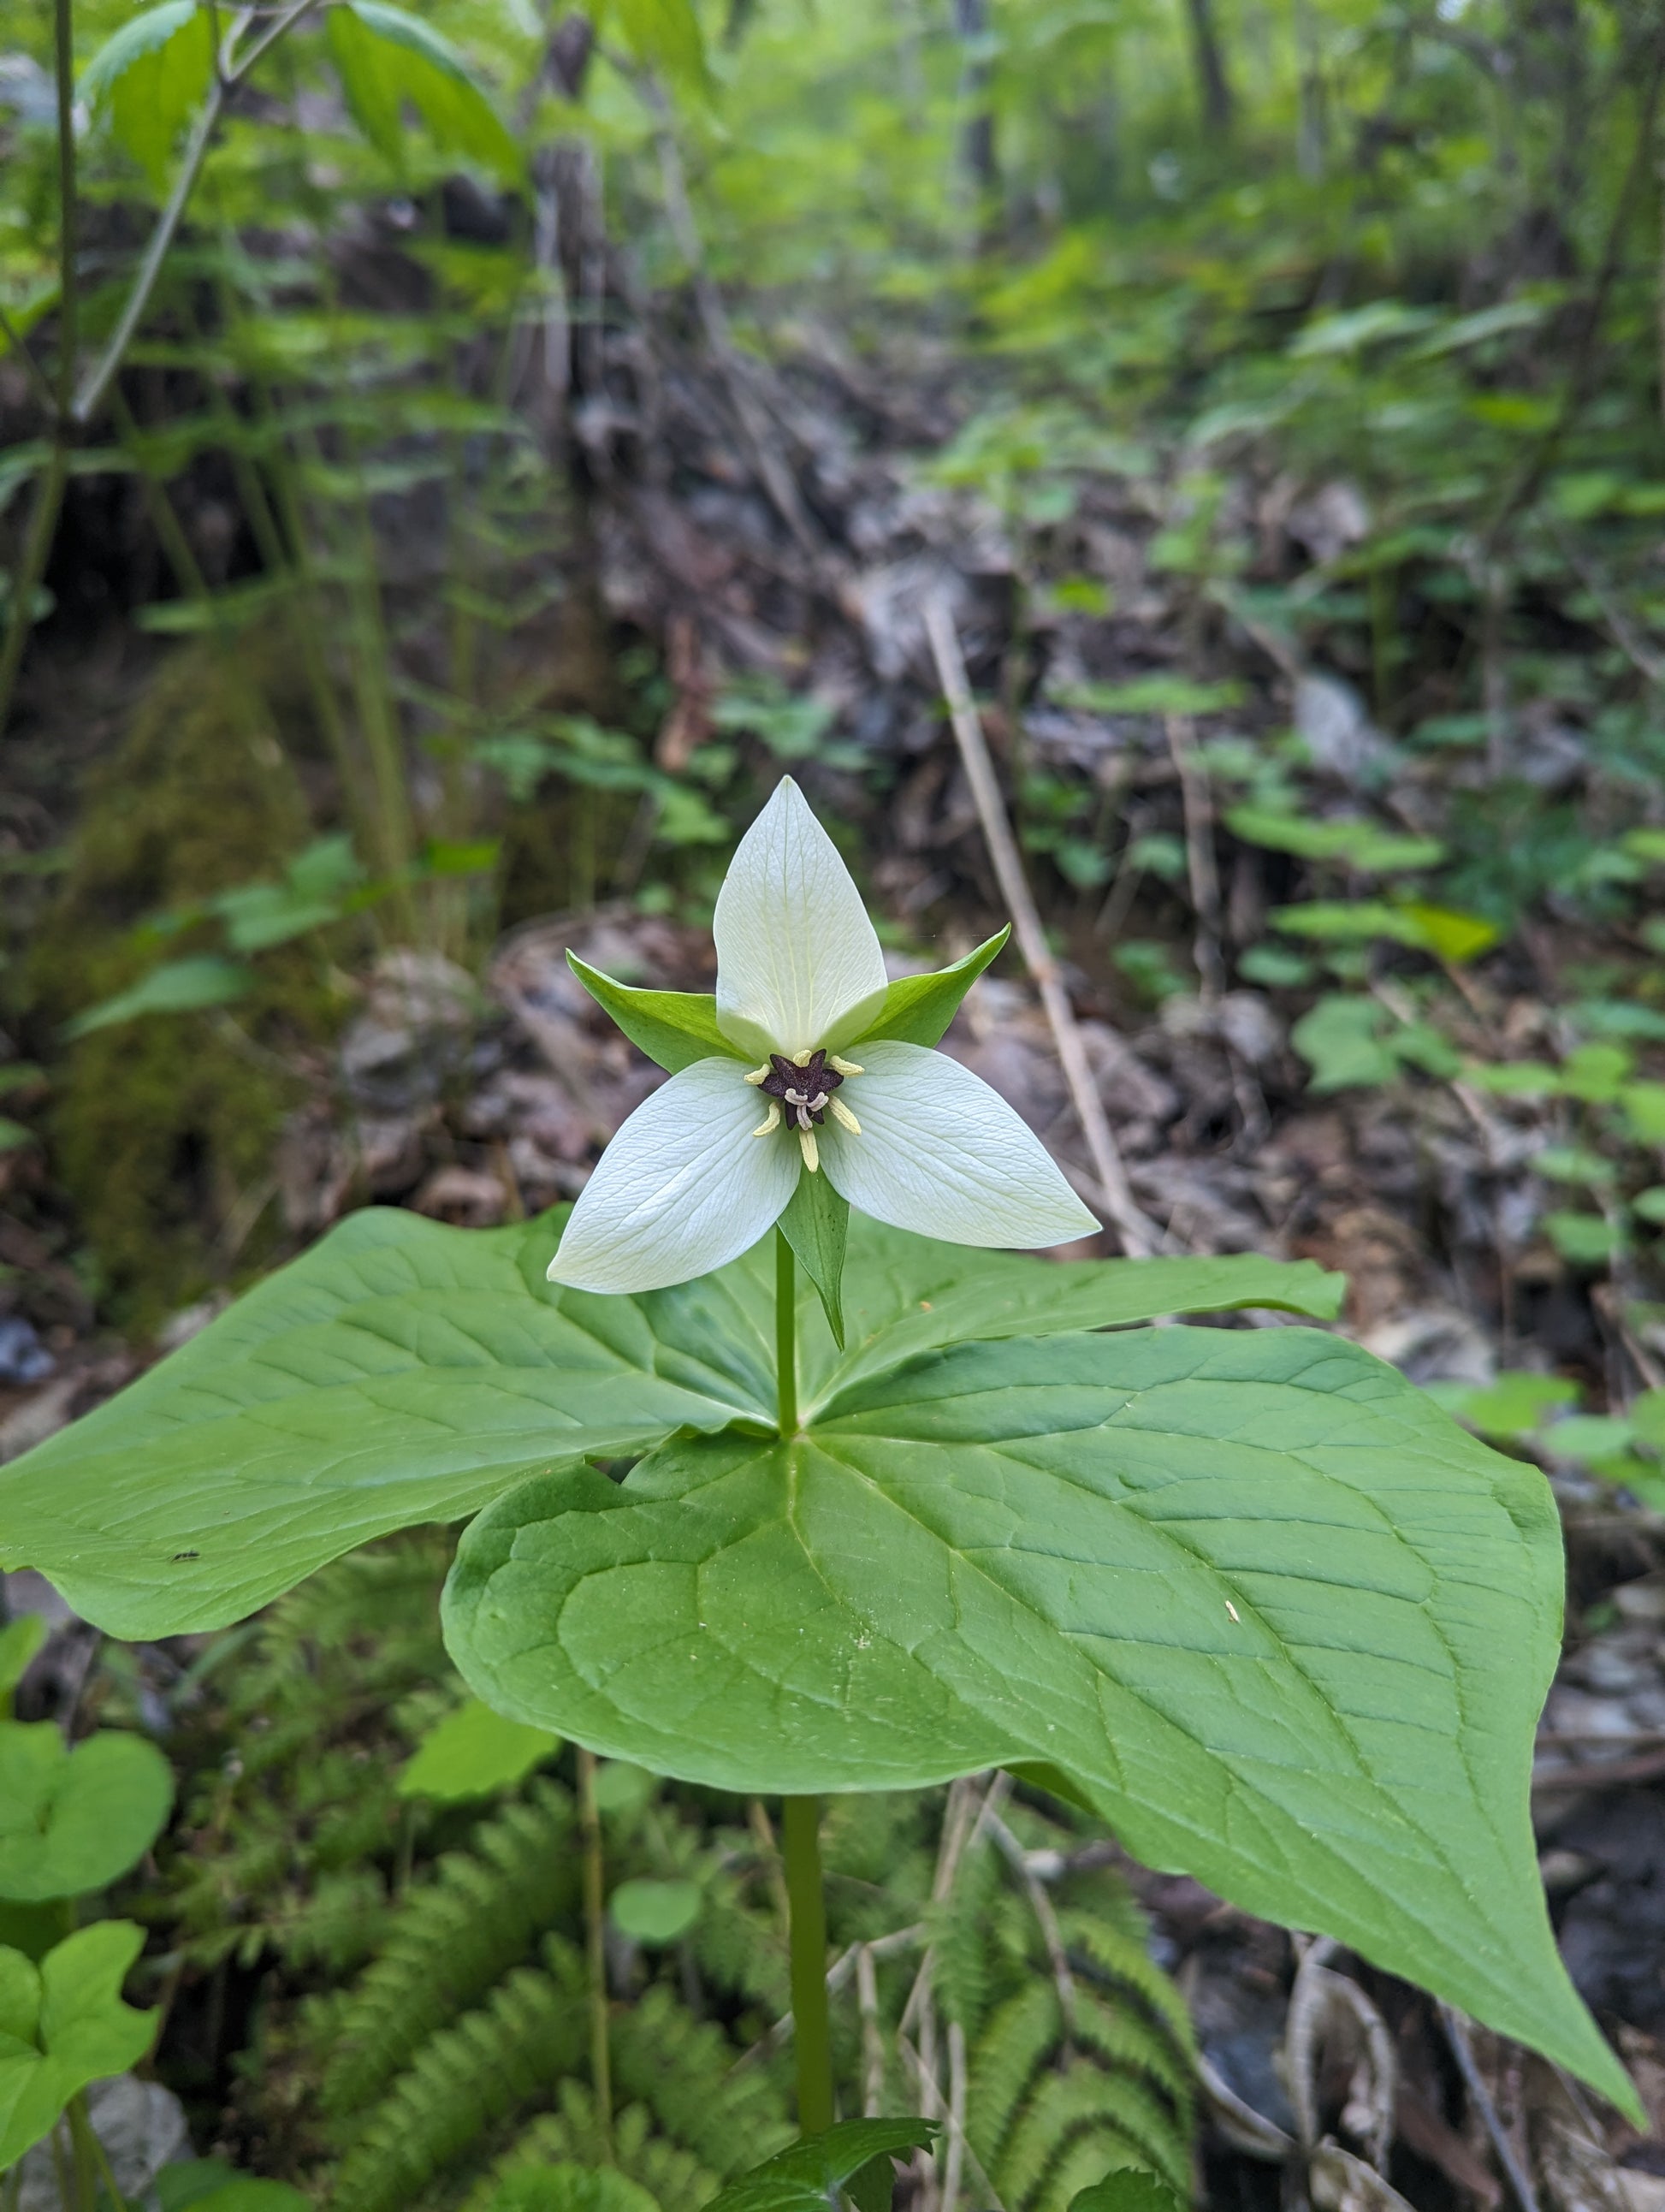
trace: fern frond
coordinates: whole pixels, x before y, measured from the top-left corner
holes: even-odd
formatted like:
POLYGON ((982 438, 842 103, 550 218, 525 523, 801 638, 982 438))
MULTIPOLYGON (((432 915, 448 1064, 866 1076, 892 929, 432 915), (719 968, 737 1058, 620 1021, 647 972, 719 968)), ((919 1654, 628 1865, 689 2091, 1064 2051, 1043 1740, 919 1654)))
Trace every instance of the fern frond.
POLYGON ((989 2008, 996 1960, 990 1941, 990 1918, 1005 1880, 1004 1869, 991 1847, 981 1844, 963 1856, 951 1892, 943 1902, 927 1909, 927 1923, 934 1954, 933 1984, 945 2018, 959 2022, 969 2038, 975 2038, 989 2008))
POLYGON ((1145 2087, 1130 2078, 1078 2060, 1064 2072, 1044 2072, 1012 2127, 1005 2148, 992 2176, 1008 2206, 1030 2208, 1051 2167, 1070 2139, 1089 2125, 1108 2128, 1135 2146, 1140 2160, 1182 2193, 1188 2190, 1188 2160, 1183 2143, 1177 2142, 1172 2118, 1145 2087))
POLYGON ((744 1884, 732 1874, 721 1873, 708 1881, 702 1912, 690 1938, 699 1971, 717 1988, 743 1997, 773 2019, 789 2008, 789 1958, 772 1911, 747 1905, 744 1884))
MULTIPOLYGON (((592 2164, 603 2160, 606 2148, 587 2087, 568 2079, 560 2085, 560 2109, 536 2118, 498 2159, 463 2201, 459 2212, 490 2212, 497 2190, 512 2173, 568 2160, 592 2164)), ((684 2149, 653 2135, 651 2117, 642 2105, 631 2105, 615 2115, 612 2134, 612 2160, 620 2172, 648 2191, 664 2212, 699 2212, 721 2186, 719 2179, 684 2149)))
MULTIPOLYGON (((1094 2127, 1072 2139, 1054 2166, 1035 2203, 1032 2212, 1066 2212, 1077 2194, 1102 2180, 1111 2170, 1133 2168, 1142 2172, 1152 2171, 1131 2141, 1109 2126, 1094 2127)), ((1188 2199, 1188 2191, 1180 2192, 1182 2203, 1188 2199)))
POLYGON ((552 1936, 544 1944, 547 1971, 518 1966, 494 1988, 487 2003, 428 2039, 365 2122, 337 2178, 331 2212, 403 2212, 434 2177, 475 2147, 490 2127, 580 2064, 586 2040, 582 1962, 573 1945, 552 1936))
POLYGON ((559 1783, 546 1776, 534 1782, 527 1800, 510 1803, 476 1831, 470 1848, 442 1857, 430 1882, 412 1892, 398 1911, 381 1954, 368 1970, 342 2013, 322 2085, 325 2109, 343 2116, 363 2109, 428 2038, 530 1954, 538 1937, 572 1905, 577 1885, 571 1796, 559 1783))
POLYGON ((1077 1993, 1076 2041, 1112 2067, 1141 2074, 1165 2093, 1175 2106, 1182 2130, 1189 2130, 1194 2074, 1188 2059, 1176 2053, 1171 2042, 1139 2007, 1125 2000, 1106 2000, 1078 1984, 1077 1993))
POLYGON ((1194 2036, 1189 2013, 1177 1987, 1149 1955, 1141 1932, 1137 1937, 1115 1927, 1097 1914, 1067 1906, 1059 1912, 1060 1930, 1067 1948, 1084 1956, 1108 1981, 1131 1988, 1158 2017, 1181 2051, 1189 2057, 1194 2057, 1194 2036))
POLYGON ((736 2071, 734 2046, 714 2024, 696 2021, 662 1983, 649 1988, 635 2005, 615 2017, 612 2052, 614 2079, 623 2094, 649 2106, 665 2135, 690 2151, 722 2179, 766 2158, 792 2138, 783 2094, 768 2069, 757 2064, 736 2071))
POLYGON ((1034 2076, 1055 2047, 1062 2027, 1056 1992, 1050 1983, 1036 1978, 995 2010, 978 2042, 969 2072, 967 2130, 985 2166, 990 2167, 999 2156, 1009 2129, 1034 2076))

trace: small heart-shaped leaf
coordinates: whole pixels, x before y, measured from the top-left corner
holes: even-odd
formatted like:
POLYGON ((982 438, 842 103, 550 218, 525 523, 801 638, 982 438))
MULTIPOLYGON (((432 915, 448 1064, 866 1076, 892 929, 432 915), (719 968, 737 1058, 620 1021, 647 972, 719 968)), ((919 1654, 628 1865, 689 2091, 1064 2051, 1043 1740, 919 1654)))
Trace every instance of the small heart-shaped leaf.
POLYGON ((154 1842, 166 1820, 174 1794, 172 1771, 159 1752, 143 1738, 113 1730, 100 1733, 71 1749, 52 1723, 0 1723, 0 1899, 23 1905, 102 1889, 133 1866, 154 1842))
POLYGON ((76 1932, 51 1951, 38 1966, 18 1952, 0 1949, 0 2172, 10 2166, 48 2133, 73 2096, 94 2080, 127 2071, 149 2050, 160 2014, 137 2011, 120 2001, 121 1984, 143 1945, 143 1931, 130 1922, 104 1921, 76 1932))

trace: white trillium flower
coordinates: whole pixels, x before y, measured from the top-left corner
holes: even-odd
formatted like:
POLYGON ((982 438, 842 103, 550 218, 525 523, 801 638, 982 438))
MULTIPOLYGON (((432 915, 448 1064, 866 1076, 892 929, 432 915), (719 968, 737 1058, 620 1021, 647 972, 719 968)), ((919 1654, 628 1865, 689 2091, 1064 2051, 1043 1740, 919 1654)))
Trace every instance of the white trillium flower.
POLYGON ((628 1294, 666 1287, 716 1270, 750 1248, 778 1221, 804 1174, 823 1173, 849 1205, 902 1231, 968 1245, 1033 1249, 1077 1238, 1098 1228, 1030 1129, 996 1092, 958 1062, 932 1048, 889 1039, 857 1042, 878 1020, 889 985, 880 945, 852 878, 792 778, 785 778, 738 846, 715 905, 716 1024, 735 1054, 703 1058, 673 1075, 625 1121, 578 1200, 548 1276, 582 1291, 628 1294))

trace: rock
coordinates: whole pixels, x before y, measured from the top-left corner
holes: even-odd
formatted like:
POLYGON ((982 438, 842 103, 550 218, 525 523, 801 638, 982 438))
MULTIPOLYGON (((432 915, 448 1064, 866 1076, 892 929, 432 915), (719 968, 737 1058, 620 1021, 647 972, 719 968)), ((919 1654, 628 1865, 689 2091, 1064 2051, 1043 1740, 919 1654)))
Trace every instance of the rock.
MULTIPOLYGON (((176 2096, 160 2083, 143 2081, 129 2073, 92 2083, 88 2093, 91 2124, 106 2151, 118 2188, 131 2205, 155 2206, 151 2186, 161 2167, 192 2154, 183 2107, 176 2096)), ((61 2201, 50 2146, 43 2142, 23 2158, 17 2212, 60 2212, 61 2201)))
POLYGON ((1353 688, 1338 677, 1310 672, 1299 679, 1295 690, 1294 718, 1296 731, 1305 744, 1313 763, 1351 787, 1372 782, 1391 765, 1395 750, 1387 738, 1370 723, 1364 702, 1353 688))
POLYGON ((0 1384, 28 1385, 42 1381, 53 1372, 56 1363, 28 1320, 21 1316, 0 1316, 0 1384))

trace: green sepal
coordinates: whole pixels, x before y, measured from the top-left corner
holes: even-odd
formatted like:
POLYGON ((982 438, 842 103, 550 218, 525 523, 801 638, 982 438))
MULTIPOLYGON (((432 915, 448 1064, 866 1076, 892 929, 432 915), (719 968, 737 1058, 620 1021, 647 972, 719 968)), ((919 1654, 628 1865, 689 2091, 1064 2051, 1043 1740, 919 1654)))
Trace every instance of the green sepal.
POLYGON ((970 988, 1005 946, 1011 934, 1010 924, 957 962, 942 970, 901 978, 890 983, 882 1009, 873 1023, 845 1049, 853 1053, 860 1043, 895 1040, 928 1048, 939 1043, 970 988))
POLYGON ((624 985, 592 968, 569 950, 567 957, 574 974, 628 1038, 658 1065, 673 1073, 714 1055, 744 1059, 717 1026, 714 994, 642 989, 624 985))
POLYGON ((840 1352, 846 1347, 842 1291, 850 1209, 848 1202, 831 1185, 825 1173, 801 1174, 793 1196, 777 1224, 817 1291, 831 1333, 840 1352))

